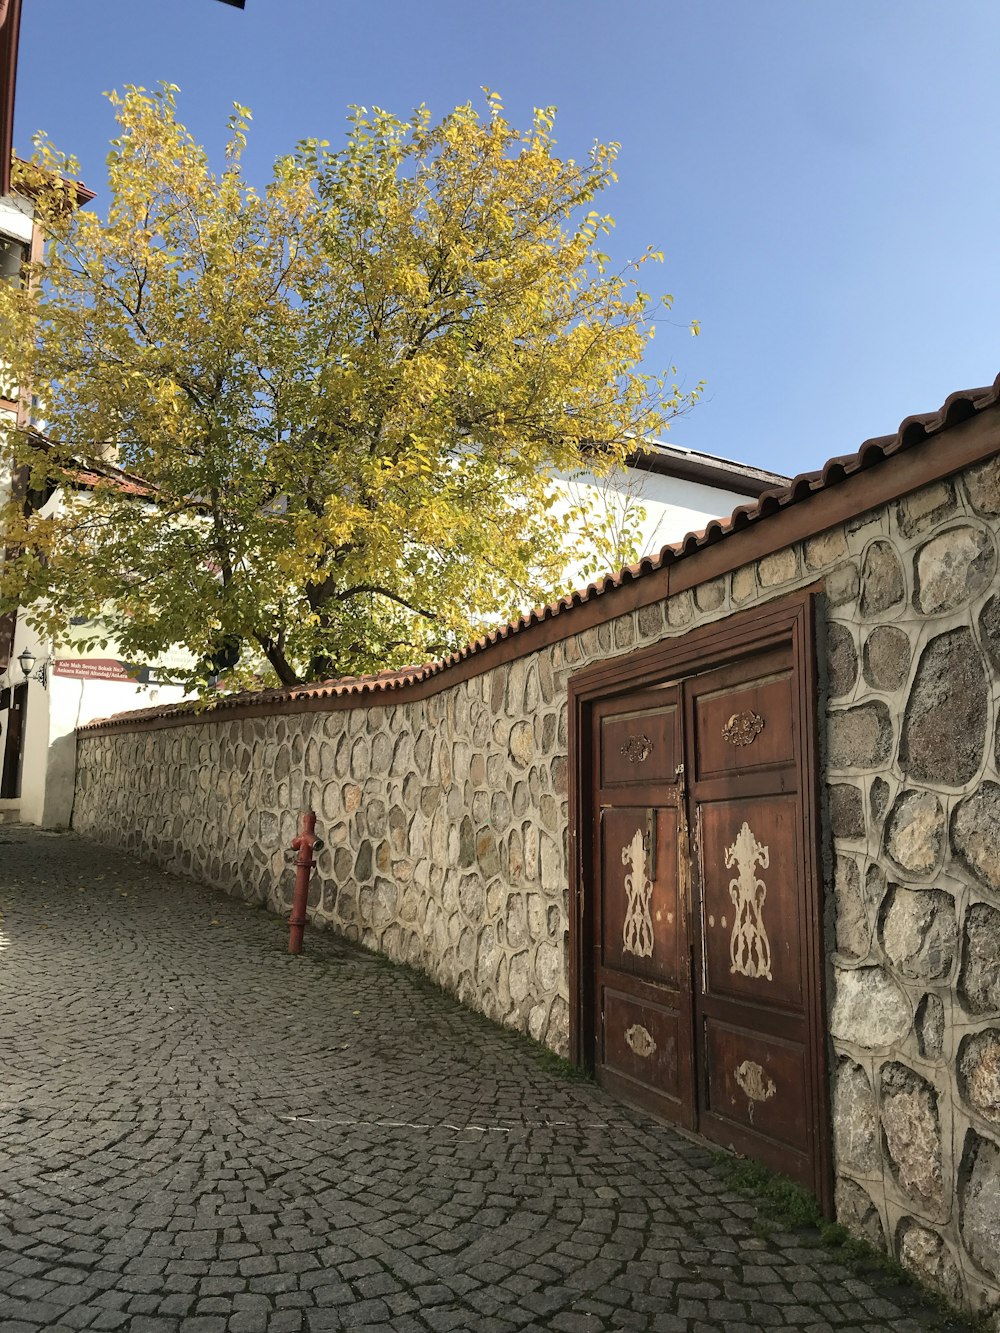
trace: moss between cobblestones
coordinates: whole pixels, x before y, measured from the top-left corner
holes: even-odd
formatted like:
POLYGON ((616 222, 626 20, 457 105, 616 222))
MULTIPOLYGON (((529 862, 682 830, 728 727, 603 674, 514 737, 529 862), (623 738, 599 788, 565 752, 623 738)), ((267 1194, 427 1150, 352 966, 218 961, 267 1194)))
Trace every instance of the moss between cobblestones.
POLYGON ((838 1259, 854 1272, 880 1288, 881 1293, 901 1304, 908 1292, 940 1313, 943 1322, 934 1324, 935 1333, 995 1333, 999 1326, 989 1314, 974 1315, 958 1310, 940 1293, 926 1286, 892 1256, 851 1235, 843 1226, 825 1219, 814 1196, 796 1182, 769 1170, 761 1164, 725 1151, 711 1153, 714 1171, 730 1189, 753 1201, 758 1210, 753 1229, 763 1236, 792 1231, 804 1247, 822 1246, 836 1253, 838 1259))

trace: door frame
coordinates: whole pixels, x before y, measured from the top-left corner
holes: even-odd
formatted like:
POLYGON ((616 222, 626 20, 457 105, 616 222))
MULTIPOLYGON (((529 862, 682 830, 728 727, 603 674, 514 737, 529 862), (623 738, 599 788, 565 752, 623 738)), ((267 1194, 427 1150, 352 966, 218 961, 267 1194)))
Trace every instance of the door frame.
POLYGON ((832 1156, 825 991, 824 885, 822 873, 821 777, 818 720, 819 677, 816 644, 816 599, 823 585, 817 584, 638 650, 599 662, 574 674, 568 682, 569 880, 569 934, 570 1058, 578 1065, 593 1071, 595 1043, 593 974, 587 963, 593 940, 593 905, 584 889, 593 880, 592 791, 593 762, 591 718, 594 703, 652 685, 697 675, 776 647, 790 649, 803 732, 796 759, 802 808, 805 875, 802 887, 802 929, 806 933, 805 974, 808 1045, 807 1076, 817 1112, 814 1191, 825 1214, 832 1217, 832 1156))

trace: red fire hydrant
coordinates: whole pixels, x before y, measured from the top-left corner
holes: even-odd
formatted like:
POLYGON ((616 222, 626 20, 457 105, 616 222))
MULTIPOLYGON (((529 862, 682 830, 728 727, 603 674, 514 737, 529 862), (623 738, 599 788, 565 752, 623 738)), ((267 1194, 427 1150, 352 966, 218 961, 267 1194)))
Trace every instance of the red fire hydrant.
POLYGON ((315 863, 312 854, 318 840, 315 835, 316 813, 310 809, 301 813, 299 835, 291 842, 291 849, 297 852, 295 885, 292 910, 289 920, 289 938, 288 953, 300 954, 302 946, 311 871, 315 863))

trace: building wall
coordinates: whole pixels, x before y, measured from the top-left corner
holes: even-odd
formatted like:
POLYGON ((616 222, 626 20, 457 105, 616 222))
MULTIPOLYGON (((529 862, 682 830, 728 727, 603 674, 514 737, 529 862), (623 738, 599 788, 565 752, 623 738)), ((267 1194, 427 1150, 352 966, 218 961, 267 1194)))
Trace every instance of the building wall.
POLYGON ((20 240, 29 245, 32 240, 32 211, 30 203, 26 200, 14 195, 0 196, 0 235, 20 240))
MULTIPOLYGON (((184 691, 171 686, 145 686, 123 681, 66 678, 53 673, 51 645, 41 642, 21 615, 16 628, 9 677, 16 682, 23 679, 16 658, 25 647, 34 654, 38 663, 46 662, 47 684, 30 678, 22 744, 22 774, 20 799, 2 803, 23 822, 50 827, 69 827, 75 791, 77 728, 97 718, 125 711, 181 701, 184 691)), ((6 712, 0 712, 0 757, 6 737, 6 712)))
POLYGON ((656 603, 585 630, 449 687, 426 699, 317 713, 207 719, 157 730, 112 730, 81 735, 74 823, 81 832, 277 909, 288 905, 291 883, 286 854, 300 807, 314 805, 324 839, 313 900, 314 920, 427 972, 481 1012, 565 1051, 567 1042, 567 680, 578 669, 817 582, 821 585, 822 736, 825 744, 827 981, 837 1213, 848 1228, 888 1247, 932 1284, 972 1306, 1000 1300, 1000 792, 995 736, 1000 698, 1000 460, 995 458, 656 603))
MULTIPOLYGON (((554 509, 562 517, 571 506, 585 505, 599 516, 611 519, 617 528, 625 515, 633 515, 637 504, 646 512, 639 526, 638 557, 657 553, 665 545, 680 541, 690 532, 700 532, 712 518, 727 518, 737 506, 753 503, 752 497, 703 483, 664 475, 648 470, 627 467, 600 478, 585 470, 570 476, 558 476, 555 484, 560 494, 554 509)), ((580 565, 570 567, 567 577, 571 584, 586 582, 579 575, 580 565)))

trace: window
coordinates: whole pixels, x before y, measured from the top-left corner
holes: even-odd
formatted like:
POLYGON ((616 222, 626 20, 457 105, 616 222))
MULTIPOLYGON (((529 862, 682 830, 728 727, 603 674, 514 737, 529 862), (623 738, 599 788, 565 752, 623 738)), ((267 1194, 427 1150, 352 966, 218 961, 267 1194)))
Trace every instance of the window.
POLYGON ((0 280, 19 287, 23 280, 23 267, 27 260, 28 255, 27 246, 20 241, 0 236, 0 280))
MULTIPOLYGON (((24 281, 24 267, 28 258, 28 246, 21 241, 0 235, 0 281, 16 287, 21 286, 24 281)), ((18 397, 17 386, 11 379, 4 364, 0 364, 0 400, 7 404, 16 402, 18 397)))

